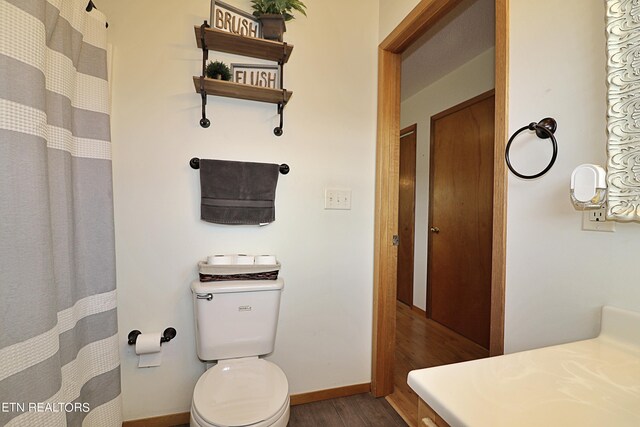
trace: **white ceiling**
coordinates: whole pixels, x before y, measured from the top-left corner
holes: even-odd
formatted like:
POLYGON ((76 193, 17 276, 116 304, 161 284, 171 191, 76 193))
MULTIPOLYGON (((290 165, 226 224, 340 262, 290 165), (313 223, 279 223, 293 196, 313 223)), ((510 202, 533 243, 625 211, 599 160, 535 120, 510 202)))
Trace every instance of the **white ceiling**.
POLYGON ((402 72, 402 88, 401 97, 403 101, 488 49, 494 46, 495 33, 494 29, 495 25, 494 0, 463 0, 457 7, 430 30, 415 42, 403 53, 402 72))

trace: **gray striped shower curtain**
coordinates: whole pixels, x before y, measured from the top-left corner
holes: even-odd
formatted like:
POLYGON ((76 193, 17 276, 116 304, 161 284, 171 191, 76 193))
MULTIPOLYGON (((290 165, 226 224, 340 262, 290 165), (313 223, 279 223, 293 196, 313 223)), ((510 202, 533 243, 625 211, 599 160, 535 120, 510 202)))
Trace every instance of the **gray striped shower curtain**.
POLYGON ((120 391, 120 370, 116 315, 115 267, 106 40, 105 17, 97 10, 86 12, 87 0, 0 0, 0 426, 121 426, 120 391))

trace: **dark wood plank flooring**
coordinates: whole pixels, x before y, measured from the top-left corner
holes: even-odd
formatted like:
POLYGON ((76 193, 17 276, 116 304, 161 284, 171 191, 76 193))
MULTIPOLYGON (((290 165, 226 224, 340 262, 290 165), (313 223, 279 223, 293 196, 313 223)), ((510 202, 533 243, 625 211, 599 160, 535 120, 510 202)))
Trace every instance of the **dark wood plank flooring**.
MULTIPOLYGON (((291 407, 290 419, 288 427, 408 427, 405 422, 384 398, 375 399, 372 395, 366 393, 345 397, 326 400, 304 404, 291 407)), ((190 427, 186 424, 174 427, 190 427)))
POLYGON ((488 350, 462 336, 414 311, 408 306, 398 301, 396 305, 396 339, 394 381, 394 392, 386 398, 389 402, 411 427, 417 425, 417 405, 418 397, 407 384, 407 375, 411 370, 443 365, 447 364, 488 357, 488 350))
POLYGON ((408 426, 384 398, 375 399, 372 395, 367 393, 327 400, 300 405, 292 406, 290 420, 288 426, 293 427, 404 427, 408 426))

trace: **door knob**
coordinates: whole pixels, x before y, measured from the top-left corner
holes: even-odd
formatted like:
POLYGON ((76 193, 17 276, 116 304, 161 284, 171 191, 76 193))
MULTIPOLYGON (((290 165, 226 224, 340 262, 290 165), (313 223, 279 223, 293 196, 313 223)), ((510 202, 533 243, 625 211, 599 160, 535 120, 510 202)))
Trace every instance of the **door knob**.
POLYGON ((440 229, 437 227, 431 227, 430 230, 431 232, 436 233, 436 234, 440 232, 440 229))

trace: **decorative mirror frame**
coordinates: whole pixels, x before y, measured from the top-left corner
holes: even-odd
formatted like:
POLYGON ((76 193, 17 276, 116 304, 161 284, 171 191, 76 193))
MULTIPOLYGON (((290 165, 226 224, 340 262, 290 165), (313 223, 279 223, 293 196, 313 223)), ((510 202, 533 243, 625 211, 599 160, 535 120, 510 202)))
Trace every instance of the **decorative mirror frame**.
POLYGON ((607 131, 608 135, 607 148, 608 157, 607 184, 608 208, 607 217, 617 221, 640 221, 640 3, 636 0, 606 0, 607 70, 607 131))

